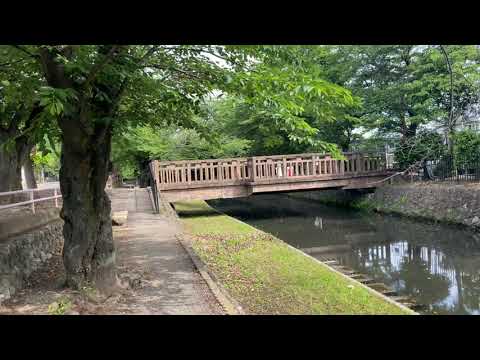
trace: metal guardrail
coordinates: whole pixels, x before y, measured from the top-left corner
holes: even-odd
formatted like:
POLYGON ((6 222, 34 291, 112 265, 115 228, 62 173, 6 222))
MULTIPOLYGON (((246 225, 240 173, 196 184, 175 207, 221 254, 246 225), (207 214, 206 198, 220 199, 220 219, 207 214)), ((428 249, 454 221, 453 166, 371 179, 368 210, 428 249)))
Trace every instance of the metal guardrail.
POLYGON ((51 200, 55 200, 55 207, 57 208, 59 207, 58 203, 58 199, 62 197, 59 186, 54 188, 34 189, 21 190, 6 192, 0 192, 0 197, 4 196, 8 196, 22 194, 29 194, 30 200, 13 203, 4 205, 0 205, 0 210, 23 206, 27 205, 31 205, 32 212, 35 213, 35 204, 41 202, 51 200), (34 192, 41 192, 50 191, 54 192, 52 196, 34 199, 34 192))
POLYGON ((147 175, 149 186, 146 188, 152 201, 152 205, 156 213, 159 213, 160 209, 160 196, 159 192, 158 171, 158 166, 156 162, 152 161, 149 165, 149 170, 147 175))
POLYGON ((375 183, 379 183, 389 181, 391 182, 394 178, 400 177, 406 180, 410 179, 410 182, 432 181, 437 182, 480 182, 480 160, 474 159, 467 159, 463 157, 458 157, 445 156, 434 160, 427 160, 423 159, 415 162, 406 168, 402 169, 397 169, 395 174, 375 183))

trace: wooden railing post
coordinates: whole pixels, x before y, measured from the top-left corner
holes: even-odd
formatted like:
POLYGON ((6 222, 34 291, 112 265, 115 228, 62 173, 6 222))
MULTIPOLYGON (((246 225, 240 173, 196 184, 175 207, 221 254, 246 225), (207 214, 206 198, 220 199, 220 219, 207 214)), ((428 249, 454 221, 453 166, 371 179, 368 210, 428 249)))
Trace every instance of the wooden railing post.
POLYGON ((35 213, 35 207, 34 198, 34 194, 33 190, 31 191, 30 192, 30 199, 32 202, 31 204, 32 212, 35 213))
POLYGON ((157 184, 157 190, 160 183, 160 168, 158 160, 155 160, 154 163, 154 178, 157 184))
POLYGON ((58 189, 54 188, 54 194, 55 200, 54 198, 55 202, 55 207, 58 208, 58 203, 57 194, 57 190, 58 189))
POLYGON ((251 174, 252 182, 255 182, 256 180, 257 175, 256 172, 256 157, 251 157, 251 170, 252 170, 251 174))

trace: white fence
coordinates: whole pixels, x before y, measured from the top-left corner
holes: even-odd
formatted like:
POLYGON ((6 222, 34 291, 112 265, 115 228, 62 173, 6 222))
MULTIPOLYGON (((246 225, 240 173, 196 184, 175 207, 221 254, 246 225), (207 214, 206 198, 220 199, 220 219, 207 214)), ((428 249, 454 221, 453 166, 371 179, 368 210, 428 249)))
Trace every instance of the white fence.
POLYGON ((38 203, 50 200, 55 200, 55 207, 59 207, 58 203, 58 199, 62 197, 59 186, 53 188, 31 189, 6 192, 0 192, 0 201, 3 196, 8 196, 24 194, 28 194, 30 199, 26 201, 23 201, 4 205, 0 205, 0 210, 23 206, 30 205, 33 213, 35 213, 35 204, 38 203), (52 191, 52 196, 34 199, 34 192, 43 192, 47 192, 52 191))

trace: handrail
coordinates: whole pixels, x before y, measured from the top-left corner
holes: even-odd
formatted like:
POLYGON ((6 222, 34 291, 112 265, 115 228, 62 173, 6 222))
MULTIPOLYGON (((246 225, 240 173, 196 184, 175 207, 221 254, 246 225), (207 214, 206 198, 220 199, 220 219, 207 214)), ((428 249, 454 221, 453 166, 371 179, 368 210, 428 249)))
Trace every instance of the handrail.
MULTIPOLYGON (((159 165, 167 165, 184 164, 191 163, 189 164, 203 163, 218 162, 241 161, 247 161, 253 158, 251 157, 240 157, 236 158, 229 158, 207 159, 178 160, 165 161, 161 161, 153 160, 151 161, 157 161, 159 165)), ((294 157, 300 157, 323 156, 329 156, 333 158, 331 154, 327 153, 301 153, 297 154, 270 155, 255 156, 256 159, 268 158, 269 159, 275 158, 294 157)), ((367 151, 363 152, 357 151, 351 152, 343 152, 342 155, 354 155, 358 154, 365 155, 373 154, 378 155, 383 153, 372 151, 367 151)), ((342 160, 340 159, 334 159, 337 160, 342 160)))
POLYGON ((36 188, 28 189, 11 191, 7 192, 0 192, 0 196, 14 195, 15 194, 26 193, 42 191, 51 190, 55 189, 60 190, 60 187, 53 187, 51 188, 42 188, 44 189, 36 188))
MULTIPOLYGON (((48 197, 43 198, 35 199, 21 202, 4 205, 0 205, 0 210, 20 206, 41 202, 49 200, 57 199, 62 197, 62 195, 58 195, 54 196, 48 197)), ((58 204, 56 204, 56 207, 58 207, 58 204)))
POLYGON ((32 212, 35 213, 35 203, 43 202, 49 200, 55 200, 55 207, 57 208, 59 207, 58 202, 58 198, 62 198, 62 194, 57 193, 60 189, 58 186, 53 188, 38 189, 31 189, 19 190, 7 192, 0 192, 0 196, 12 195, 24 193, 30 194, 30 200, 13 203, 4 205, 0 205, 0 210, 2 210, 27 205, 31 205, 32 212), (34 192, 38 192, 39 191, 53 191, 53 196, 41 198, 34 199, 33 196, 34 192))
POLYGON ((196 159, 197 160, 182 160, 162 161, 158 161, 158 164, 161 165, 182 164, 191 163, 200 163, 215 162, 219 162, 240 161, 246 161, 250 158, 222 158, 218 159, 204 159, 200 160, 196 159))

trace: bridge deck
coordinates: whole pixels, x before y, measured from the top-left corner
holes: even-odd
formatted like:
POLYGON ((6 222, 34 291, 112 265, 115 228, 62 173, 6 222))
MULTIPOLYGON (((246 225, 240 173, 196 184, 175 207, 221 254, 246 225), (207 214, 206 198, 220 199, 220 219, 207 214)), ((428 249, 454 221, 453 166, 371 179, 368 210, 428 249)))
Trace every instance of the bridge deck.
POLYGON ((344 159, 335 159, 328 154, 314 154, 275 155, 245 158, 176 161, 160 162, 155 160, 151 162, 150 167, 155 184, 168 201, 174 201, 190 199, 209 199, 247 196, 257 192, 289 191, 322 188, 362 188, 375 186, 375 182, 382 179, 391 174, 387 166, 385 154, 373 153, 344 153, 344 159))

